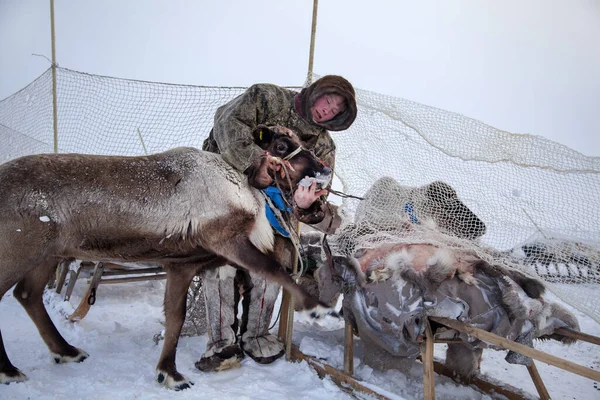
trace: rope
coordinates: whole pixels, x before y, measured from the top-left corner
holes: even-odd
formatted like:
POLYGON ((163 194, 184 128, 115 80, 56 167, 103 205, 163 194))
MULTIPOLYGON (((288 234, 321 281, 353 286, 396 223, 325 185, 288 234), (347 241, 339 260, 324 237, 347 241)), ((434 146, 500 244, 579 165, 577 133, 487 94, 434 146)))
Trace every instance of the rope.
POLYGON ((364 198, 362 197, 346 194, 342 192, 334 190, 330 188, 328 191, 333 194, 343 198, 352 198, 360 200, 364 200, 364 198))
MULTIPOLYGON (((279 308, 276 319, 275 320, 271 326, 269 327, 269 331, 277 324, 279 320, 281 315, 282 303, 280 303, 279 306, 279 308)), ((298 248, 296 248, 296 256, 298 257, 301 264, 302 266, 302 257, 300 257, 300 253, 298 250, 298 248)), ((302 251, 302 253, 305 253, 304 249, 301 245, 301 243, 300 242, 300 247, 302 251)))
POLYGON ((302 146, 298 146, 295 150, 283 158, 284 161, 288 161, 291 159, 303 150, 303 148, 302 146))
MULTIPOLYGON (((296 228, 291 227, 288 223, 283 217, 280 222, 284 228, 290 233, 290 239, 296 251, 296 255, 299 256, 300 255, 299 246, 300 240, 300 236, 296 228)), ((300 264, 300 269, 295 275, 295 277, 293 273, 292 276, 297 284, 299 277, 303 275, 305 271, 305 267, 301 257, 298 257, 300 264)), ((287 168, 286 164, 282 162, 280 164, 284 172, 284 176, 287 180, 289 188, 293 187, 287 168)), ((303 147, 300 147, 285 158, 286 161, 290 159, 301 151, 303 147)), ((282 189, 277 178, 277 174, 275 174, 275 179, 274 179, 276 187, 280 190, 282 194, 285 193, 282 189)), ((293 205, 286 199, 286 196, 282 196, 283 200, 289 207, 293 209, 293 205)))

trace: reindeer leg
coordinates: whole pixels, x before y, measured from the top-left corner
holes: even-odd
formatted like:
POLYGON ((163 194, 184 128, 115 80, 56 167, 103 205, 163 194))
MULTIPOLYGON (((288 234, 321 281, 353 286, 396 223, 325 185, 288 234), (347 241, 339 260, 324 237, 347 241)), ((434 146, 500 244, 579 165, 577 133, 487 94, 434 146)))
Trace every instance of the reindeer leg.
POLYGON ((86 352, 71 345, 61 336, 48 314, 43 303, 42 295, 50 274, 53 273, 56 263, 54 260, 30 271, 16 286, 13 292, 14 296, 24 308, 36 326, 42 338, 51 352, 53 358, 56 363, 76 362, 80 362, 84 360, 89 356, 86 352))
POLYGON ((0 384, 8 384, 12 382, 22 382, 28 380, 27 376, 23 374, 20 370, 13 366, 8 357, 6 353, 2 338, 1 331, 0 333, 0 384))
POLYGON ((170 389, 179 390, 190 388, 193 383, 176 370, 176 350, 178 341, 185 318, 187 295, 187 291, 194 276, 196 275, 197 269, 189 266, 176 265, 178 266, 165 266, 167 281, 164 301, 165 323, 166 328, 165 333, 165 338, 160 358, 157 367, 157 381, 163 385, 170 389))
POLYGON ((476 348, 466 343, 452 343, 448 345, 445 364, 454 372, 458 374, 463 378, 468 380, 479 372, 483 349, 481 348, 476 348))
MULTIPOLYGON (((22 382, 28 380, 27 376, 20 371, 20 370, 13 365, 7 355, 3 341, 1 331, 0 334, 0 384, 8 384, 12 382, 22 382)), ((7 279, 0 278, 0 301, 6 292, 14 283, 7 279)), ((8 270, 8 267, 0 259, 0 270, 8 270)))

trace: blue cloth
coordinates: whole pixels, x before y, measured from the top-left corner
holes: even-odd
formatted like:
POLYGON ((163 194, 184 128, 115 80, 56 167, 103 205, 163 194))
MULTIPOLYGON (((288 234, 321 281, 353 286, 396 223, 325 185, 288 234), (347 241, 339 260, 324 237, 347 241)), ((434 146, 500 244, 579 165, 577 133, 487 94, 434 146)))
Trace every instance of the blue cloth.
POLYGON ((404 211, 408 214, 409 218, 412 223, 418 223, 419 220, 418 219, 416 216, 416 214, 414 208, 414 203, 412 202, 406 202, 404 206, 404 211))
MULTIPOLYGON (((271 200, 272 204, 280 210, 291 213, 292 209, 288 207, 285 201, 281 192, 276 186, 270 186, 262 190, 271 200)), ((289 237, 290 233, 284 229, 274 212, 271 208, 268 203, 265 206, 266 215, 273 228, 284 237, 289 237)))

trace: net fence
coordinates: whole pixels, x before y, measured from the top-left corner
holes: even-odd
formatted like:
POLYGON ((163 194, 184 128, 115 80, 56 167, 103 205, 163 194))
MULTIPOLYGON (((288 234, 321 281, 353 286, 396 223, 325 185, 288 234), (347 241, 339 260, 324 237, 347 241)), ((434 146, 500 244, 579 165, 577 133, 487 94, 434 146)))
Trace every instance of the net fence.
MULTIPOLYGON (((593 293, 600 288, 600 230, 597 225, 600 215, 600 158, 586 156, 542 137, 505 132, 458 114, 398 98, 357 89, 358 117, 350 130, 331 133, 337 145, 336 172, 343 192, 367 199, 344 199, 343 205, 348 217, 337 244, 337 252, 352 256, 357 248, 376 247, 389 242, 426 242, 469 250, 490 262, 510 265, 545 281, 553 292, 600 323, 600 309, 593 293)), ((200 147, 210 131, 216 109, 243 92, 246 88, 179 85, 122 79, 88 74, 57 67, 58 152, 118 155, 142 155, 180 146, 200 147)), ((52 77, 50 68, 27 87, 0 102, 0 163, 25 155, 53 151, 52 77)))

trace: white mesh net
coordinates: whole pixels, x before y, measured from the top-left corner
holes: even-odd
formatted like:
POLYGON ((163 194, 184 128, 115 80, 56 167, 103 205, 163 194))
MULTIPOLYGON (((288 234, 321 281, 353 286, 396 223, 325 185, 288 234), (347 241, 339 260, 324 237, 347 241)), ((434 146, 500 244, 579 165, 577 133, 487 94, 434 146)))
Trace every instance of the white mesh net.
MULTIPOLYGON (((343 203, 351 218, 341 237, 346 242, 337 249, 351 255, 353 246, 375 246, 388 241, 430 242, 470 249, 489 261, 509 264, 548 282, 550 289, 564 300, 600 322, 600 309, 592 293, 600 287, 600 231, 597 227, 600 211, 597 195, 600 191, 600 158, 587 157, 564 146, 537 136, 513 134, 496 129, 464 116, 398 98, 357 90, 358 118, 348 131, 331 133, 337 145, 336 172, 346 193, 363 197, 376 181, 366 200, 346 199, 343 203), (485 235, 473 240, 481 232, 485 223, 485 235)), ((199 147, 211 129, 216 108, 244 91, 238 87, 204 87, 135 81, 93 75, 57 68, 58 92, 58 148, 60 152, 133 155, 157 152, 181 145, 199 147)), ((50 68, 26 88, 0 102, 0 163, 23 155, 53 151, 51 72, 50 68)))
POLYGON ((600 232, 597 226, 600 210, 597 195, 600 191, 600 158, 587 157, 562 145, 538 136, 515 134, 499 130, 464 116, 402 99, 358 90, 359 115, 350 130, 333 135, 339 150, 336 159, 336 173, 342 181, 346 192, 355 195, 367 195, 365 200, 346 199, 343 204, 354 218, 345 229, 339 251, 350 256, 355 247, 375 247, 385 242, 431 243, 471 250, 487 261, 511 266, 544 280, 555 294, 600 322, 600 309, 593 293, 600 288, 600 232), (470 240, 481 234, 481 223, 485 224, 486 233, 477 240, 470 240))

